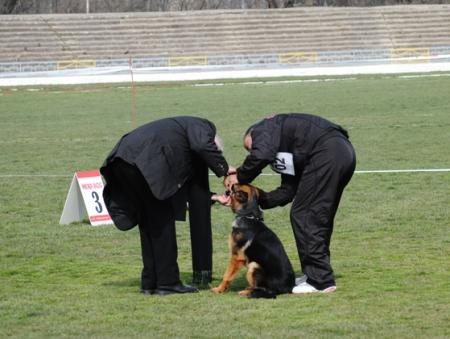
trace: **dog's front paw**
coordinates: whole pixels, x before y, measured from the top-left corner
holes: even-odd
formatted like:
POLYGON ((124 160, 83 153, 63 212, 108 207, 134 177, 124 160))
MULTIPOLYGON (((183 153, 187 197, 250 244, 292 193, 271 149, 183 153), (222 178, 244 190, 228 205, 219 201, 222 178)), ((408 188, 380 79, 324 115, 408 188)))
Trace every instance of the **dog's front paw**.
POLYGON ((251 289, 247 288, 247 289, 239 291, 239 295, 243 297, 248 297, 251 293, 251 289))
POLYGON ((219 286, 219 287, 212 288, 211 291, 214 293, 219 294, 224 292, 224 289, 219 286))

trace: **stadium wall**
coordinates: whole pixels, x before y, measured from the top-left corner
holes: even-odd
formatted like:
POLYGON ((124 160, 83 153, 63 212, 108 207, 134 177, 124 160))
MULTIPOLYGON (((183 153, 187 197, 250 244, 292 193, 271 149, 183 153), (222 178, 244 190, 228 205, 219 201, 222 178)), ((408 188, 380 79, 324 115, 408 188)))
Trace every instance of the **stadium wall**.
POLYGON ((0 78, 16 77, 22 74, 53 72, 62 72, 80 69, 85 74, 111 73, 123 71, 131 65, 136 70, 160 69, 177 71, 181 68, 214 69, 221 67, 294 67, 313 68, 326 66, 420 64, 446 63, 450 61, 450 5, 413 5, 354 8, 297 8, 273 10, 231 10, 158 13, 127 13, 48 15, 16 15, 0 16, 0 78))

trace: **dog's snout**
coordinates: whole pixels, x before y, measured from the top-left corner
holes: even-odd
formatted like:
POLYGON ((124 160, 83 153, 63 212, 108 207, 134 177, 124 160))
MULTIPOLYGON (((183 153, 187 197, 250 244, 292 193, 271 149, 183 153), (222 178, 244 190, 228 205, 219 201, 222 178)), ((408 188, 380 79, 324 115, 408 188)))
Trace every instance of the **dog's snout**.
POLYGON ((231 193, 236 193, 236 188, 237 190, 238 186, 237 184, 233 184, 231 187, 231 193))

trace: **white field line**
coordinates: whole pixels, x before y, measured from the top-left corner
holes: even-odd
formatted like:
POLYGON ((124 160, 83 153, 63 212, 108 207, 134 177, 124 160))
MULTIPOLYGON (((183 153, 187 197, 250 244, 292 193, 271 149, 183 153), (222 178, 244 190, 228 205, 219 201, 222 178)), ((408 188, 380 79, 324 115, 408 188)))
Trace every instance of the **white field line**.
MULTIPOLYGON (((404 169, 382 170, 356 170, 355 173, 358 174, 362 174, 385 173, 415 173, 438 172, 450 172, 450 168, 442 168, 438 169, 404 169)), ((51 178, 72 177, 74 174, 68 175, 70 174, 0 174, 0 178, 15 178, 22 177, 26 178, 43 177, 51 178)), ((273 173, 263 173, 259 175, 266 176, 276 176, 279 174, 273 173)), ((214 176, 214 174, 210 172, 209 176, 214 176)))
MULTIPOLYGON (((357 170, 353 173, 358 174, 363 174, 384 173, 413 173, 434 172, 450 172, 450 168, 444 168, 440 169, 403 169, 383 170, 357 170)), ((263 173, 259 175, 268 176, 272 176, 277 175, 279 174, 273 173, 263 173)))
MULTIPOLYGON (((272 80, 260 81, 238 82, 226 82, 202 83, 190 85, 193 87, 212 87, 216 86, 239 85, 271 85, 297 83, 306 83, 325 82, 329 82, 352 81, 359 79, 356 77, 350 77, 346 78, 320 78, 306 79, 284 80, 272 80)), ((402 75, 394 74, 390 76, 385 76, 380 78, 387 79, 408 79, 430 77, 446 77, 450 76, 450 73, 429 74, 423 73, 425 74, 409 75, 402 75)))
MULTIPOLYGON (((277 85, 301 83, 331 82, 350 81, 358 80, 358 77, 349 77, 345 78, 339 77, 341 78, 318 78, 306 79, 284 80, 246 81, 248 82, 221 82, 201 83, 187 84, 186 87, 219 87, 232 85, 234 86, 238 85, 242 86, 255 85, 277 85)), ((421 73, 423 74, 407 75, 402 75, 396 74, 380 77, 383 79, 407 79, 431 77, 449 77, 450 73, 441 73, 437 74, 421 73)), ((33 87, 27 88, 24 91, 35 92, 46 90, 46 92, 67 94, 67 91, 45 89, 44 87, 33 87)), ((91 88, 84 90, 77 89, 77 93, 90 93, 95 90, 91 88)), ((129 90, 132 86, 117 86, 118 89, 129 90)), ((17 91, 17 88, 12 88, 11 91, 17 91)), ((0 95, 2 90, 0 86, 0 95)))
POLYGON ((357 173, 364 174, 367 173, 408 173, 427 172, 450 172, 450 168, 445 169, 445 168, 441 169, 414 169, 394 170, 359 170, 354 172, 357 173))
POLYGON ((71 177, 74 175, 60 174, 0 174, 0 178, 13 178, 22 177, 26 178, 43 177, 50 177, 48 178, 57 177, 71 177))
MULTIPOLYGON (((228 79, 257 78, 305 76, 326 76, 372 74, 424 73, 429 72, 450 72, 450 62, 441 62, 410 64, 393 64, 359 65, 305 67, 281 68, 238 69, 196 68, 182 68, 170 71, 161 68, 148 70, 140 69, 134 76, 134 82, 186 81, 228 79)), ((23 77, 17 77, 13 75, 6 77, 0 77, 0 87, 47 85, 88 84, 111 83, 130 83, 130 74, 116 74, 113 68, 110 75, 106 69, 103 74, 90 70, 80 70, 69 73, 57 72, 49 72, 33 76, 23 77)))

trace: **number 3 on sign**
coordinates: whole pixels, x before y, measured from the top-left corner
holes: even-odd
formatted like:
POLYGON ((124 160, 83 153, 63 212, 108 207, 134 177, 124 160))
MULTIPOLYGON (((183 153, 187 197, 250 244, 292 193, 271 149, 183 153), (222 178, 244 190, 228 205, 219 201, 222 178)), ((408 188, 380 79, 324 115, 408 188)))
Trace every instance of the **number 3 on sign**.
POLYGON ((92 191, 91 195, 94 200, 95 204, 96 204, 95 209, 98 212, 96 213, 100 213, 104 210, 103 209, 102 205, 99 200, 99 196, 97 192, 96 191, 92 191))

